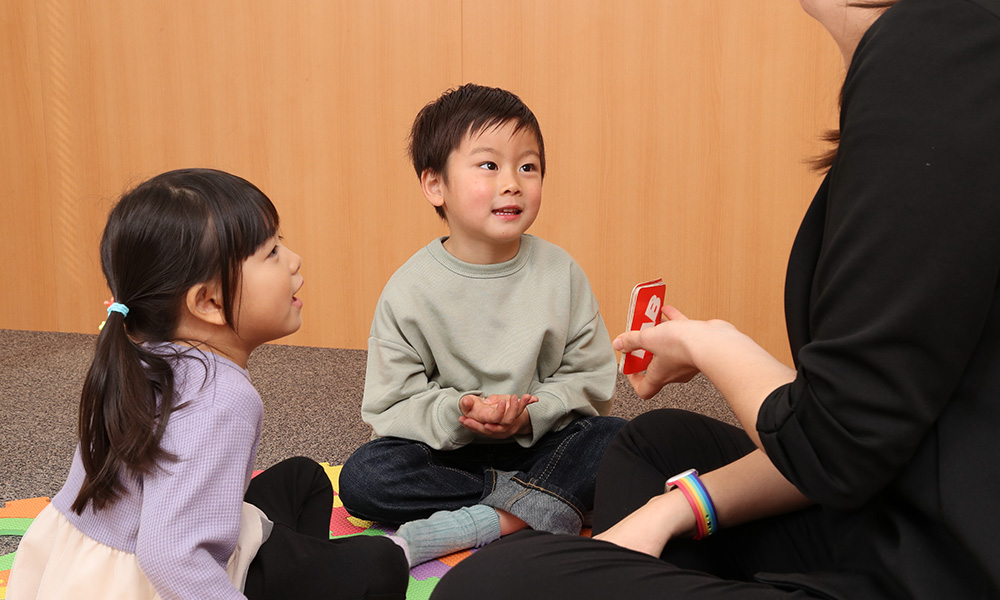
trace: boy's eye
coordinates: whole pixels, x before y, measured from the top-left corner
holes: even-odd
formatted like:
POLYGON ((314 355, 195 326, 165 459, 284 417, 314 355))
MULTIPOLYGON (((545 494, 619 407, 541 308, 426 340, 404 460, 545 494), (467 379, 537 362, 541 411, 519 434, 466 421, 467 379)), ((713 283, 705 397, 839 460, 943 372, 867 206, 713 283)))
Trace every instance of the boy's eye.
POLYGON ((497 170, 498 168, 497 164, 491 161, 487 161, 480 164, 480 167, 485 169, 492 170, 497 170))
POLYGON ((521 166, 521 170, 527 172, 534 172, 538 170, 538 168, 535 164, 531 163, 526 164, 521 166))

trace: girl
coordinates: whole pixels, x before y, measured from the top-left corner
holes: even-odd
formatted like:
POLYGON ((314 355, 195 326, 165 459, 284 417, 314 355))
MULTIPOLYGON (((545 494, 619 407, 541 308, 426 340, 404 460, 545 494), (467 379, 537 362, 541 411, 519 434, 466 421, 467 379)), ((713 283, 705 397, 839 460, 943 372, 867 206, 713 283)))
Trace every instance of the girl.
POLYGON ((250 481, 261 430, 263 405, 245 370, 249 355, 258 345, 292 333, 300 327, 302 303, 295 295, 303 283, 300 257, 281 243, 277 210, 259 189, 239 177, 215 170, 191 169, 163 173, 125 194, 110 214, 101 243, 101 265, 116 302, 110 306, 81 395, 78 444, 66 483, 22 539, 11 573, 7 598, 164 598, 404 598, 408 575, 403 551, 389 540, 364 537, 328 540, 333 489, 319 464, 303 457, 284 461, 250 481))

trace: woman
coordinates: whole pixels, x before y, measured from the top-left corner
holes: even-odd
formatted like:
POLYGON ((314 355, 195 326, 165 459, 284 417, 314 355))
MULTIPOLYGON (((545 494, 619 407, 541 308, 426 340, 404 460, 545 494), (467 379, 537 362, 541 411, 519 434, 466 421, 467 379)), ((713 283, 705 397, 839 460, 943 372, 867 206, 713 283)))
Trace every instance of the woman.
POLYGON ((656 356, 646 373, 630 380, 642 398, 702 372, 717 386, 743 425, 742 430, 684 411, 653 411, 632 421, 609 448, 599 473, 595 525, 598 540, 522 533, 486 548, 450 571, 432 598, 458 598, 475 585, 477 598, 1000 598, 1000 522, 992 508, 1000 494, 1000 294, 1000 0, 903 0, 873 4, 843 0, 800 0, 807 12, 827 27, 849 66, 843 90, 838 149, 828 157, 829 171, 802 223, 791 254, 786 281, 786 320, 796 369, 790 370, 726 322, 690 320, 670 306, 660 327, 621 335, 614 343, 619 352, 645 348, 656 356), (702 475, 686 474, 665 494, 664 480, 691 468, 702 475))

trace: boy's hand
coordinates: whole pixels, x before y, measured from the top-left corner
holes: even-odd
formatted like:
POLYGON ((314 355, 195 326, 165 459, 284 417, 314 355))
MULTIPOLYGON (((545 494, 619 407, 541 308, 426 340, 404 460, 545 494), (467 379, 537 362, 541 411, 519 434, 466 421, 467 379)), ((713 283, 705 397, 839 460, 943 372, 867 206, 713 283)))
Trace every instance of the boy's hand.
POLYGON ((506 395, 493 395, 486 398, 474 395, 466 395, 461 398, 460 403, 460 408, 463 416, 476 420, 482 423, 496 423, 500 422, 506 410, 509 406, 509 401, 514 396, 506 395))
POLYGON ((460 406, 463 416, 459 417, 460 424, 474 432, 496 439, 505 439, 517 434, 529 433, 531 429, 530 415, 526 410, 527 406, 538 401, 538 398, 529 394, 525 394, 519 397, 515 395, 493 395, 487 398, 470 395, 461 397, 460 406))

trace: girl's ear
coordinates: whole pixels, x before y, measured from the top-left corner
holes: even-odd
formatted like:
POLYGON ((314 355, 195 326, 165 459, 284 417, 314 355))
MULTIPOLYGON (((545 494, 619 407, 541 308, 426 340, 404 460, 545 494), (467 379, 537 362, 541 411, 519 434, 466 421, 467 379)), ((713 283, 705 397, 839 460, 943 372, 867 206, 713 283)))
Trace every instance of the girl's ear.
POLYGON ((197 284, 189 289, 185 298, 185 305, 188 312, 195 318, 207 323, 224 326, 226 322, 222 299, 221 289, 219 283, 214 281, 197 284))
POLYGON ((422 173, 420 179, 421 187, 425 196, 432 205, 436 207, 440 207, 444 206, 443 187, 445 184, 443 175, 430 169, 425 169, 422 173))

